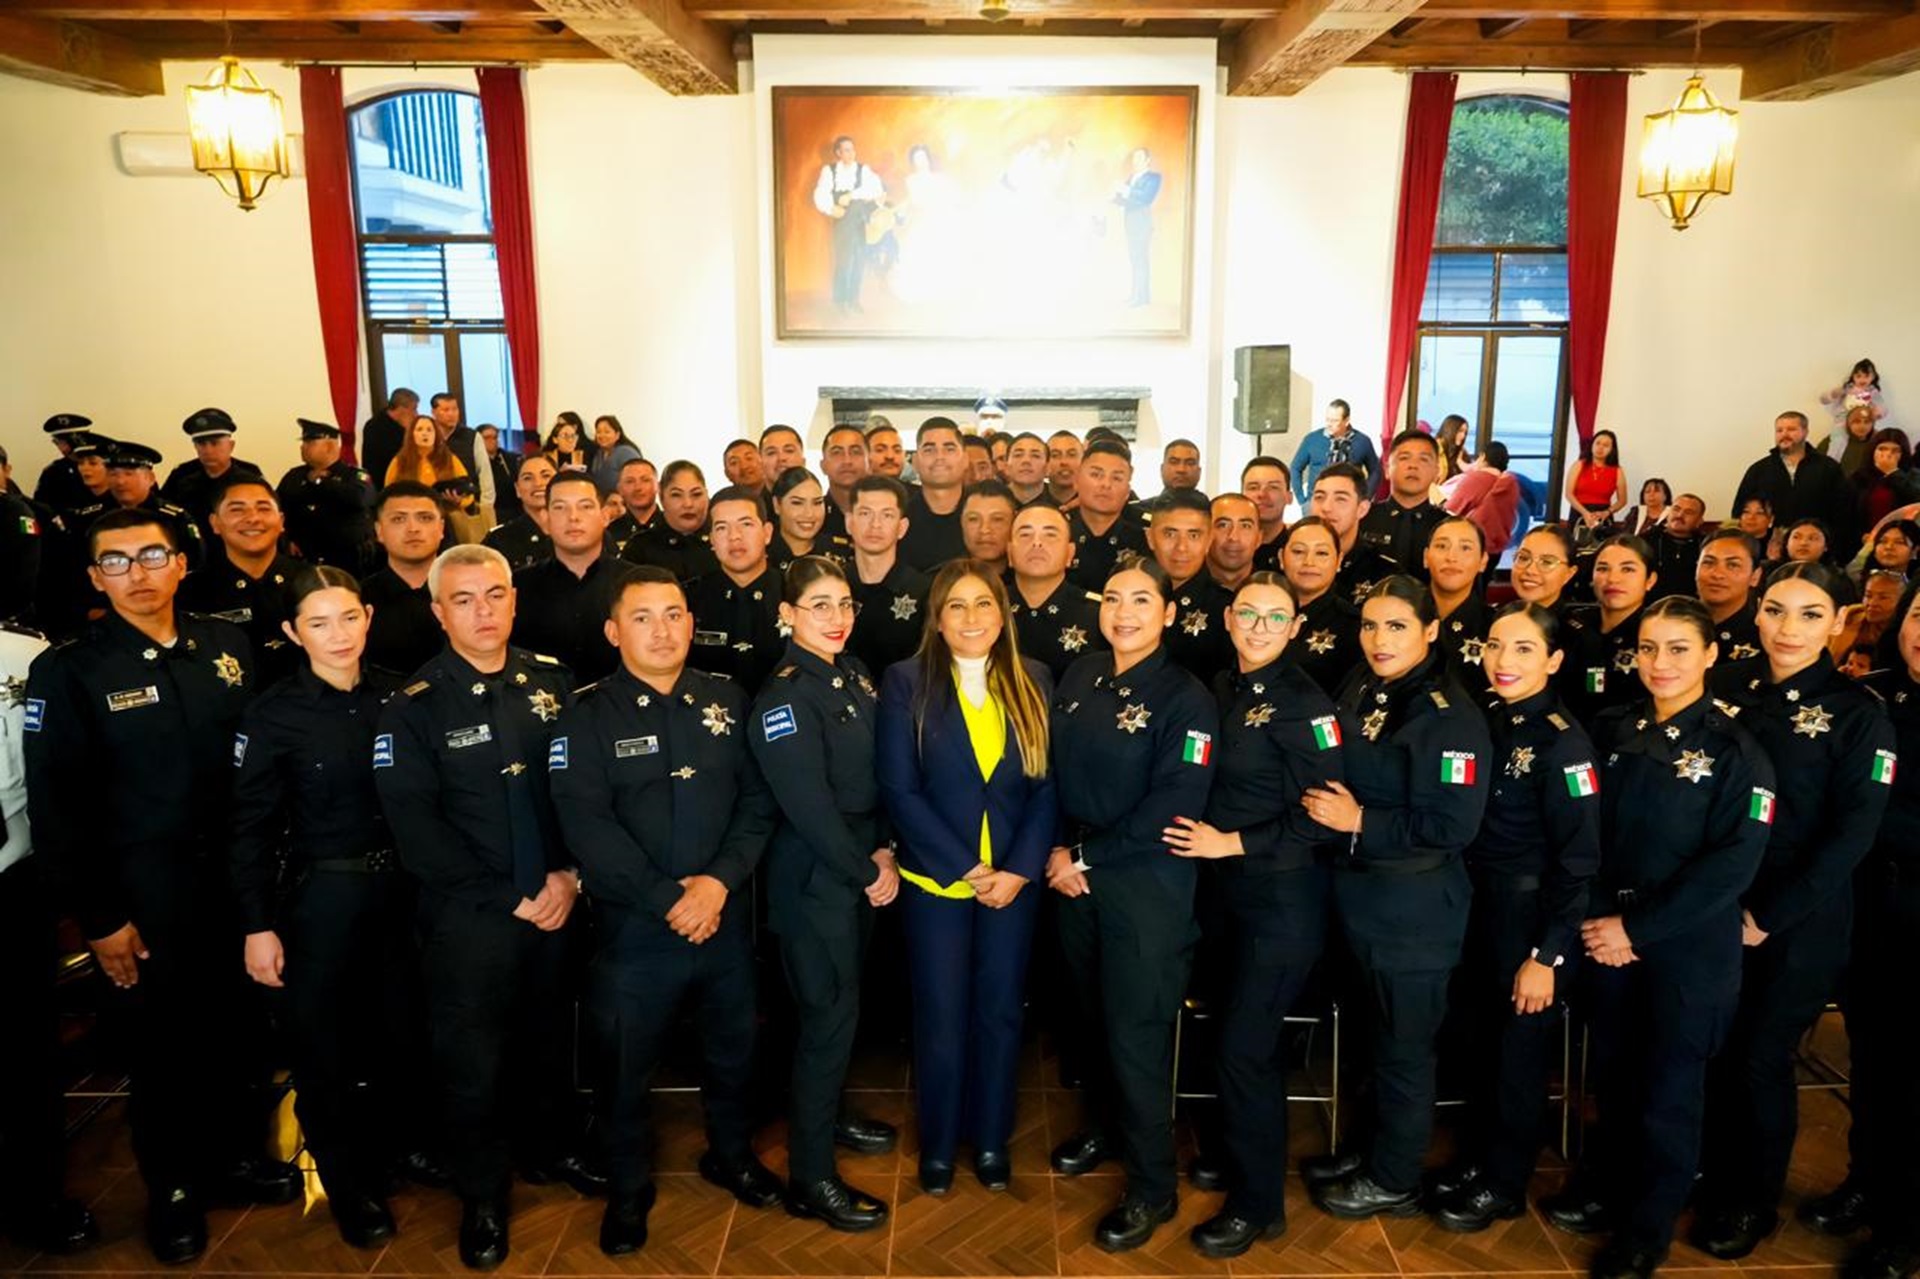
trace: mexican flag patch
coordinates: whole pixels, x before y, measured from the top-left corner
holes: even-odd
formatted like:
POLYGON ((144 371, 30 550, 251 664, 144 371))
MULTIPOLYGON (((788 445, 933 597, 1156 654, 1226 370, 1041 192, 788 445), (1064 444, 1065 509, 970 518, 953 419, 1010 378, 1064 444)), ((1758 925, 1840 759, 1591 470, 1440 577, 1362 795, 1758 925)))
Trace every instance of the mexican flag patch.
POLYGON ((37 519, 29 515, 19 516, 20 533, 27 536, 39 536, 40 530, 37 519))
POLYGON ((1476 777, 1476 759, 1473 752, 1448 751, 1443 753, 1440 763, 1440 780, 1443 784, 1464 785, 1473 785, 1476 777))
POLYGON ((1771 790, 1755 787, 1752 791, 1749 813, 1751 819, 1770 826, 1774 821, 1775 807, 1775 795, 1771 790))
POLYGON ((1884 785, 1892 785, 1896 770, 1896 756, 1894 752, 1883 750, 1876 750, 1871 769, 1871 780, 1884 785))
POLYGON ((1606 680, 1606 668, 1587 668, 1584 681, 1585 691, 1590 694, 1601 694, 1605 692, 1606 680))
POLYGON ((1213 749, 1213 743, 1211 735, 1194 730, 1188 730, 1183 746, 1183 762, 1203 766, 1210 765, 1213 749))
POLYGON ((1592 763, 1588 762, 1568 767, 1563 770, 1566 787, 1569 795, 1575 799, 1597 795, 1598 787, 1597 773, 1592 763))
POLYGON ((1336 716, 1329 715, 1314 719, 1310 724, 1317 748, 1323 751, 1341 745, 1342 739, 1336 716))

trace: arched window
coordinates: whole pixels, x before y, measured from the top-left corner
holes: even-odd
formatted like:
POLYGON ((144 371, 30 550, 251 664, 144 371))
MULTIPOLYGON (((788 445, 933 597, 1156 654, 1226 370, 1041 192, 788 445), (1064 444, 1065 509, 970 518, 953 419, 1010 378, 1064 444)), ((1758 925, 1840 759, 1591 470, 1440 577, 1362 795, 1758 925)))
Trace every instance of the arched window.
POLYGON ((348 112, 371 388, 377 404, 384 404, 391 389, 405 386, 427 398, 442 390, 460 397, 465 424, 501 426, 503 447, 518 448, 521 425, 514 396, 486 174, 486 147, 477 95, 448 89, 406 90, 360 103, 348 112))
POLYGON ((1495 437, 1509 447, 1512 472, 1540 484, 1552 510, 1561 469, 1559 452, 1567 421, 1566 337, 1569 300, 1567 274, 1568 115, 1565 102, 1529 96, 1499 95, 1462 99, 1454 109, 1433 254, 1421 316, 1414 389, 1408 403, 1408 424, 1423 419, 1436 426, 1449 413, 1466 417, 1471 425, 1473 452, 1495 437))

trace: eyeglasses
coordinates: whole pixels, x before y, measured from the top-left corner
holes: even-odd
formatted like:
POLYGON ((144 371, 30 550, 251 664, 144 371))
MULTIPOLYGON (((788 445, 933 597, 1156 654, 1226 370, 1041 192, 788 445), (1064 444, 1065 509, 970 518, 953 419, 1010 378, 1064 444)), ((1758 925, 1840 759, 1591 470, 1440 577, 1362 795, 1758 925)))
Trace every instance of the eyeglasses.
POLYGON ((126 575, 136 562, 145 570, 156 572, 168 566, 176 552, 164 545, 151 545, 140 549, 130 556, 122 552, 107 552, 94 561, 94 565, 104 576, 115 577, 126 575))
POLYGON ((836 600, 821 600, 809 605, 800 606, 819 624, 829 624, 838 617, 851 617, 857 615, 860 610, 860 602, 850 599, 836 600))
POLYGON ((1522 550, 1515 554, 1513 561, 1515 567, 1535 566, 1544 571, 1551 571, 1565 566, 1569 562, 1560 557, 1549 555, 1536 555, 1530 551, 1522 550))
POLYGON ((1232 614, 1233 621, 1241 630, 1255 630, 1263 621, 1269 631, 1278 632, 1287 627, 1293 619, 1293 615, 1283 610, 1263 612, 1250 608, 1236 608, 1232 614))

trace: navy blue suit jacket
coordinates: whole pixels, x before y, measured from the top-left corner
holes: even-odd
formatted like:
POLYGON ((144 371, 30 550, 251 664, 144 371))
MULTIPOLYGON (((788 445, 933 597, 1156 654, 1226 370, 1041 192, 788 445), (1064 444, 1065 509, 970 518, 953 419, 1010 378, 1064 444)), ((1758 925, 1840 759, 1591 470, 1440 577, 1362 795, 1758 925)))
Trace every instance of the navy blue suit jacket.
MULTIPOLYGON (((989 779, 982 778, 955 688, 929 704, 917 735, 913 715, 923 682, 917 658, 889 666, 884 676, 878 712, 876 766, 883 801, 893 825, 901 865, 945 885, 957 881, 979 862, 979 835, 982 812, 987 814, 994 865, 1033 881, 1041 880, 1054 839, 1057 816, 1053 777, 1030 778, 1024 773, 1018 745, 1009 722, 1005 752, 989 779)), ((1051 682, 1045 666, 1031 659, 1021 660, 1045 699, 1051 696, 1051 682)))

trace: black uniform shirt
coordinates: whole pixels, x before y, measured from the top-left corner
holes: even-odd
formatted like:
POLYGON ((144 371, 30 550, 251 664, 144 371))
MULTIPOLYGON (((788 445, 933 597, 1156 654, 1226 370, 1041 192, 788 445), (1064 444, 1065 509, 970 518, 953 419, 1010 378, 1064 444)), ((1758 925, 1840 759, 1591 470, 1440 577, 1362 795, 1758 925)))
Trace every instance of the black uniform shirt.
POLYGON ((1286 651, 1286 657, 1302 668, 1325 691, 1333 695, 1343 687, 1350 674, 1363 663, 1359 638, 1360 613, 1334 586, 1300 609, 1300 629, 1286 651))
POLYGON ((44 564, 51 559, 44 553, 54 531, 47 520, 23 497, 12 491, 0 490, 0 619, 29 617, 38 594, 44 564))
POLYGON ((548 793, 549 748, 560 715, 571 700, 572 674, 556 661, 513 647, 501 672, 485 675, 448 647, 432 660, 387 704, 374 745, 373 766, 377 788, 402 861, 432 899, 473 908, 512 912, 530 892, 515 879, 514 813, 519 810, 537 831, 545 873, 572 864, 560 841, 548 793))
POLYGON ((1896 736, 1896 751, 1906 756, 1909 767, 1895 770, 1891 780, 1890 797, 1877 833, 1874 856, 1909 868, 1920 864, 1920 769, 1911 762, 1920 759, 1920 686, 1903 667, 1880 672, 1870 683, 1882 696, 1896 736))
MULTIPOLYGON (((206 562, 208 546, 212 540, 210 534, 203 535, 202 526, 186 509, 163 498, 156 488, 135 508, 152 514, 174 532, 178 548, 186 557, 189 570, 197 570, 206 562)), ((117 504, 104 504, 99 511, 100 516, 119 508, 117 504)), ((85 534, 83 530, 82 541, 84 546, 85 534)))
MULTIPOLYGON (((832 533, 824 528, 814 539, 811 548, 806 554, 828 557, 846 566, 852 563, 854 552, 851 542, 843 533, 832 533)), ((787 567, 801 555, 794 551, 776 531, 769 549, 769 562, 783 574, 787 567)))
POLYGON ((631 563, 661 567, 673 573, 683 584, 702 576, 720 571, 706 532, 680 533, 660 522, 657 531, 631 539, 620 552, 622 558, 631 563))
POLYGON ((191 859, 222 856, 232 780, 233 735, 253 687, 251 650, 241 629, 219 620, 177 615, 175 643, 160 645, 111 612, 75 641, 41 654, 30 670, 26 692, 25 741, 30 821, 36 849, 44 853, 74 891, 83 932, 90 940, 108 936, 130 921, 129 878, 150 886, 191 859))
POLYGON ((336 461, 316 477, 306 465, 290 469, 279 483, 277 496, 285 516, 287 531, 303 558, 311 562, 334 566, 358 573, 374 540, 372 509, 374 490, 367 473, 343 461, 336 461))
POLYGON ((365 657, 366 662, 402 673, 413 673, 433 658, 443 646, 445 635, 431 609, 431 595, 425 583, 415 589, 388 567, 368 576, 362 584, 362 601, 373 609, 365 657))
POLYGON ((78 465, 71 456, 62 456, 49 463, 41 472, 33 492, 33 499, 63 512, 88 504, 92 496, 79 474, 78 465))
POLYGON ((1601 861, 1598 759, 1590 740, 1550 687, 1517 703, 1494 702, 1487 711, 1492 747, 1492 783, 1480 832, 1466 853, 1469 870, 1498 878, 1534 880, 1539 889, 1539 929, 1533 941, 1538 961, 1549 966, 1580 954, 1580 925, 1587 916, 1590 883, 1601 861))
POLYGON ((1452 672, 1463 687, 1478 690, 1488 685, 1482 662, 1485 642, 1490 628, 1491 613, 1477 588, 1439 623, 1439 644, 1444 649, 1452 672))
POLYGON ((1445 863, 1458 857, 1479 831, 1491 778, 1492 743, 1484 718, 1457 681, 1449 676, 1443 654, 1433 650, 1423 662, 1393 681, 1382 681, 1364 666, 1352 675, 1338 698, 1350 789, 1365 811, 1354 854, 1368 862, 1445 863))
POLYGON ((1894 732, 1879 694, 1840 673, 1824 651, 1812 665, 1775 685, 1765 657, 1714 669, 1714 691, 1744 711, 1738 721, 1754 735, 1772 763, 1776 779, 1777 805, 1763 863, 1743 902, 1762 931, 1773 933, 1794 926, 1840 893, 1850 892, 1853 872, 1873 845, 1896 771, 1894 732))
POLYGON ((1107 579, 1121 555, 1130 552, 1148 554, 1145 525, 1123 512, 1103 534, 1095 534, 1089 528, 1081 511, 1077 510, 1070 517, 1069 537, 1077 547, 1073 564, 1068 570, 1068 578, 1090 591, 1103 591, 1107 579))
POLYGON ((1638 635, 1643 608, 1632 613, 1610 631, 1603 630, 1598 604, 1565 608, 1561 614, 1560 638, 1564 658, 1554 682, 1565 704, 1583 724, 1592 724, 1600 710, 1641 700, 1647 693, 1638 675, 1638 635))
POLYGON ((898 554, 910 567, 928 574, 946 561, 966 555, 960 519, 962 505, 957 501, 952 511, 943 515, 934 513, 926 504, 922 491, 916 487, 911 493, 906 513, 909 525, 899 544, 898 554))
POLYGON ((745 585, 737 585, 723 569, 686 583, 686 596, 696 624, 688 664, 736 679, 750 695, 759 687, 781 657, 786 644, 786 629, 777 616, 783 582, 779 572, 769 564, 760 575, 745 585))
POLYGON ((507 559, 512 570, 517 573, 551 558, 553 554, 552 540, 529 515, 523 514, 487 532, 483 540, 484 544, 502 553, 507 559))
POLYGON ((1404 571, 1397 563, 1378 549, 1362 541, 1358 541, 1344 555, 1331 592, 1351 601, 1357 609, 1375 584, 1387 577, 1404 571))
POLYGON ((1428 577, 1424 562, 1424 552, 1433 528, 1448 515, 1445 508, 1430 501, 1407 508, 1390 496, 1374 504, 1359 524, 1355 550, 1364 548, 1378 554, 1390 567, 1387 572, 1411 575, 1424 582, 1428 577))
POLYGON ((878 582, 870 584, 859 581, 857 572, 849 572, 852 596, 860 608, 848 648, 870 672, 883 672, 891 665, 912 656, 917 650, 925 628, 927 598, 931 580, 896 557, 891 570, 878 582))
POLYGON ((1253 672, 1223 671, 1212 682, 1219 718, 1219 759, 1205 811, 1205 820, 1219 830, 1239 833, 1245 856, 1218 863, 1228 873, 1265 874, 1308 866, 1336 840, 1345 840, 1308 817, 1300 800, 1306 789, 1345 779, 1345 760, 1335 704, 1303 671, 1281 658, 1253 672))
POLYGON ((1774 772, 1757 740, 1735 720, 1734 709, 1704 696, 1665 722, 1657 722, 1650 700, 1601 712, 1593 731, 1596 748, 1607 756, 1602 768, 1603 857, 1590 911, 1596 917, 1620 913, 1635 948, 1729 926, 1738 946, 1741 896, 1751 884, 1765 851, 1774 800, 1774 772))
POLYGON ((1010 571, 1005 580, 1021 654, 1047 664, 1056 686, 1073 663, 1087 653, 1105 651, 1109 646, 1099 627, 1100 594, 1084 590, 1070 580, 1064 580, 1041 605, 1028 605, 1020 592, 1014 575, 1010 571))
POLYGON ((1103 865, 1146 864, 1169 883, 1193 883, 1194 863, 1169 853, 1163 834, 1177 816, 1204 815, 1219 742, 1218 711, 1207 688, 1171 660, 1163 645, 1124 672, 1116 674, 1111 653, 1094 653, 1074 662, 1056 688, 1051 705, 1052 756, 1059 807, 1069 843, 1077 845, 1077 858, 1096 870, 1103 865))
MULTIPOLYGON (((688 667, 664 695, 621 667, 604 680, 583 690, 562 720, 549 762, 550 784, 562 832, 580 863, 583 885, 597 905, 608 906, 662 943, 687 944, 667 927, 663 918, 682 897, 681 879, 701 874, 717 879, 731 894, 738 894, 759 861, 775 823, 776 805, 748 747, 749 707, 743 691, 732 681, 688 667)), ((743 900, 731 908, 744 919, 748 907, 743 900)))
POLYGON ((583 683, 602 679, 619 664, 618 650, 606 639, 605 626, 614 597, 636 571, 630 564, 603 552, 579 577, 556 557, 513 575, 517 597, 512 639, 516 645, 559 659, 583 683))
POLYGON ((1164 643, 1171 658, 1206 685, 1210 685, 1215 676, 1234 667, 1237 661, 1228 629, 1227 612, 1235 595, 1203 571, 1172 591, 1177 610, 1174 622, 1164 633, 1164 643))
POLYGON ((221 545, 202 569, 189 575, 182 584, 178 601, 184 609, 235 624, 246 632, 258 664, 258 682, 263 688, 291 673, 300 660, 300 651, 286 636, 280 625, 293 619, 289 588, 304 561, 288 554, 277 554, 258 579, 232 564, 221 545))
POLYGON ((1716 625, 1716 636, 1718 648, 1717 661, 1723 663, 1744 661, 1761 655, 1756 620, 1757 602, 1751 597, 1745 607, 1732 615, 1725 621, 1716 625))
POLYGON ((1282 530, 1270 540, 1262 542, 1256 549, 1252 559, 1252 568, 1257 571, 1281 571, 1281 552, 1287 537, 1287 528, 1283 525, 1282 530))
POLYGON ((229 866, 245 933, 273 928, 275 885, 281 849, 289 851, 287 870, 290 877, 311 861, 360 857, 391 850, 392 842, 374 783, 374 745, 382 708, 404 679, 396 673, 368 667, 356 688, 343 692, 321 679, 304 663, 292 675, 267 688, 245 711, 233 747, 235 772, 229 866))
POLYGON ((185 510, 194 521, 205 541, 210 545, 217 540, 210 525, 214 487, 230 476, 249 475, 264 479, 264 474, 256 464, 236 458, 232 459, 229 469, 217 478, 209 475, 198 459, 194 458, 180 463, 172 469, 158 490, 161 497, 185 510))
POLYGON ((628 510, 609 524, 607 531, 608 536, 613 542, 616 554, 624 555, 626 546, 637 538, 656 536, 666 528, 664 516, 657 505, 650 518, 643 524, 628 510))
POLYGON ((1693 595, 1696 590, 1696 570, 1704 539, 1699 532, 1684 538, 1671 535, 1663 524, 1643 535, 1655 551, 1654 571, 1659 577, 1648 593, 1652 600, 1671 595, 1693 595))

